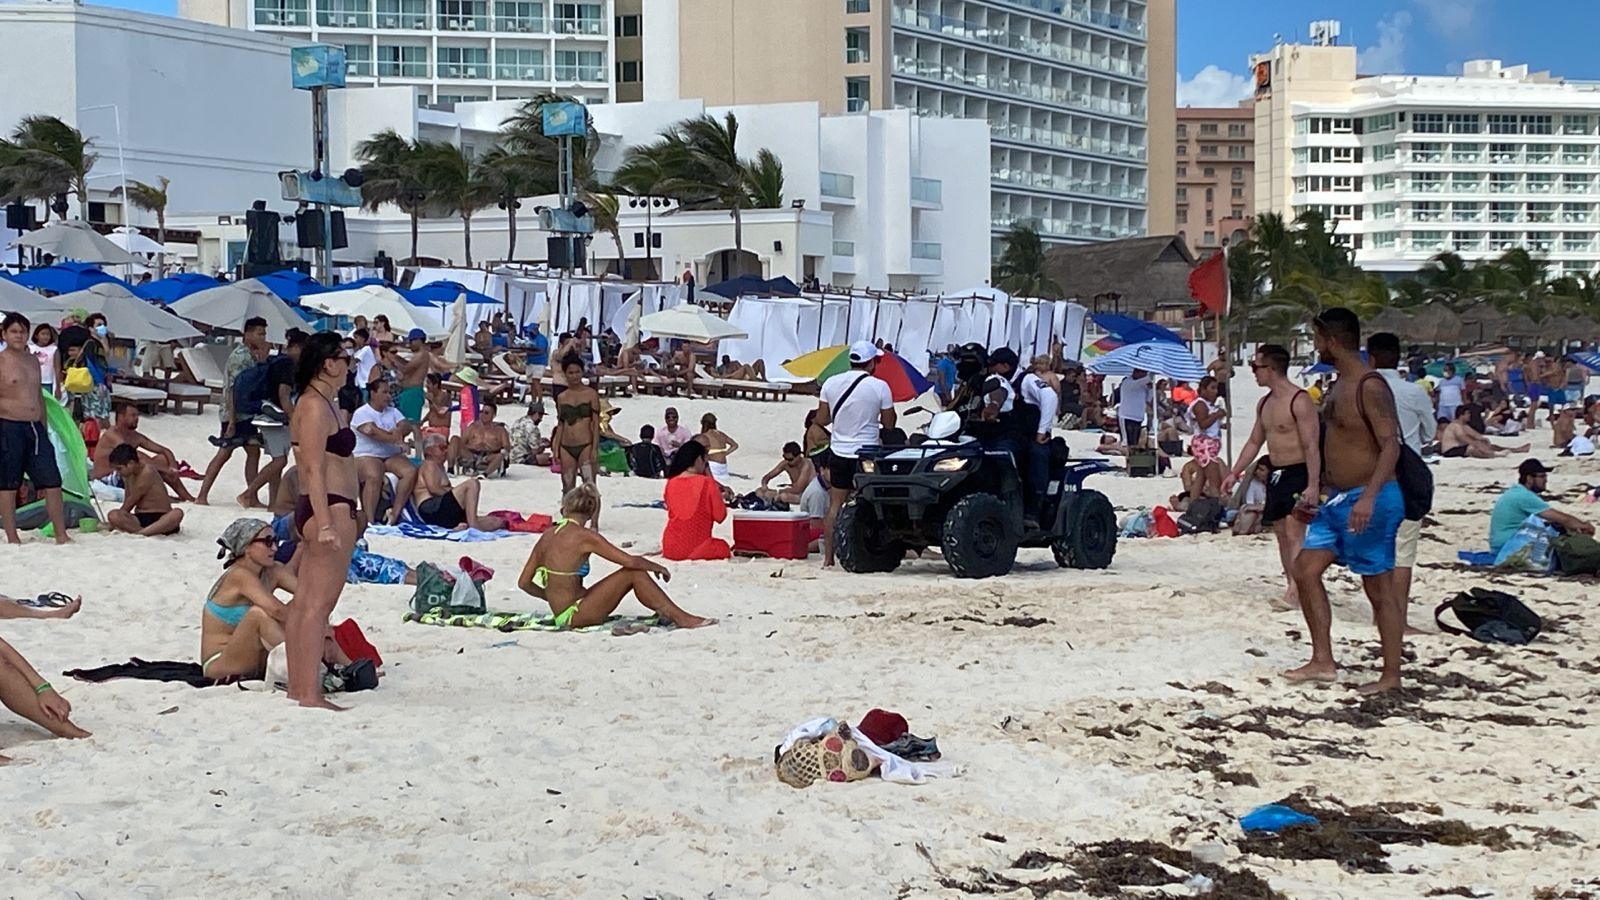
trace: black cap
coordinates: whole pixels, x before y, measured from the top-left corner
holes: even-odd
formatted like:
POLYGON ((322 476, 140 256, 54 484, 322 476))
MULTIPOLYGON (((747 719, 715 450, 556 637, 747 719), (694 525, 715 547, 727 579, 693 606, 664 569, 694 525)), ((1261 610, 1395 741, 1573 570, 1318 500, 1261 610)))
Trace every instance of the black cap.
POLYGON ((1019 361, 1017 354, 1008 347, 1002 347, 989 354, 989 365, 1002 364, 1010 365, 1013 370, 1017 368, 1019 361))
POLYGON ((1530 476, 1546 474, 1555 470, 1541 463, 1538 459, 1531 458, 1520 464, 1518 471, 1521 478, 1525 478, 1530 476))

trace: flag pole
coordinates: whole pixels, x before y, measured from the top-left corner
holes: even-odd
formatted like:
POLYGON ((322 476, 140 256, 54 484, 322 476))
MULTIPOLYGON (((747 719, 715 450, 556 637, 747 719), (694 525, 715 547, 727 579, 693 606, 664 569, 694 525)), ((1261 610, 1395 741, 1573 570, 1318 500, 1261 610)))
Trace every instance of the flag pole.
MULTIPOLYGON (((1234 461, 1233 440, 1233 400, 1231 387, 1232 375, 1231 361, 1223 360, 1222 372, 1229 374, 1228 381, 1224 388, 1227 402, 1228 418, 1224 423, 1226 446, 1226 458, 1234 461)), ((1225 288, 1225 296, 1224 307, 1231 311, 1231 280, 1228 264, 1228 242, 1225 238, 1222 242, 1222 264, 1225 288)), ((1225 351, 1225 337, 1222 310, 1215 310, 1218 360, 1223 359, 1225 351)))

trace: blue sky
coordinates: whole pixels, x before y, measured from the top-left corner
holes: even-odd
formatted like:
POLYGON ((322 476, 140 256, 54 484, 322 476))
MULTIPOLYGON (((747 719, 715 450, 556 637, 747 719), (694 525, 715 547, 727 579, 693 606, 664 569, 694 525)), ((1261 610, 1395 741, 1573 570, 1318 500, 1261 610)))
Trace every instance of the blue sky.
MULTIPOLYGON (((1360 47, 1363 73, 1402 72, 1413 74, 1442 74, 1458 70, 1464 60, 1493 57, 1511 64, 1525 63, 1569 78, 1600 80, 1600 56, 1591 52, 1591 36, 1600 31, 1600 2, 1593 0, 1243 0, 1179 0, 1179 104, 1199 106, 1229 105, 1249 95, 1246 60, 1249 54, 1270 48, 1275 33, 1286 41, 1305 40, 1310 21, 1338 18, 1342 25, 1342 42, 1360 47)), ((174 14, 177 0, 90 0, 145 11, 174 14)))
POLYGON ((1412 74, 1444 74, 1458 71, 1465 59, 1496 58, 1573 79, 1600 80, 1600 59, 1590 51, 1588 38, 1600 25, 1600 3, 1588 0, 1246 0, 1179 0, 1179 104, 1198 106, 1230 105, 1248 96, 1247 55, 1270 48, 1275 33, 1285 41, 1307 40, 1309 22, 1331 18, 1341 22, 1341 43, 1358 47, 1362 74, 1401 72, 1412 74))

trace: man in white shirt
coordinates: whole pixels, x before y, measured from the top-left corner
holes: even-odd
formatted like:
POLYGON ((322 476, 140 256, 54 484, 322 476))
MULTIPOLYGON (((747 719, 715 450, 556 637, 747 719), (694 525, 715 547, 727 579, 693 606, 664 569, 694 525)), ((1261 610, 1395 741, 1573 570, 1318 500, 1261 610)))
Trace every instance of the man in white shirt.
POLYGON ((369 332, 363 328, 358 328, 352 333, 352 338, 356 345, 354 356, 355 364, 355 386, 363 391, 364 395, 368 388, 372 372, 377 364, 377 355, 371 346, 369 332))
POLYGON ((1059 395, 1038 373, 1049 372, 1049 356, 1035 356, 1031 362, 1031 370, 1021 375, 1017 382, 1017 393, 1013 419, 1021 446, 1022 458, 1026 463, 1027 493, 1025 497, 1025 518, 1035 518, 1042 507, 1050 477, 1050 451, 1051 427, 1056 419, 1059 395))
MULTIPOLYGON (((1420 455, 1423 446, 1434 441, 1438 427, 1432 401, 1422 386, 1405 380, 1397 370, 1401 352, 1400 340, 1395 334, 1385 332, 1370 335, 1367 340, 1367 350, 1371 365, 1381 374, 1393 393, 1400 437, 1407 446, 1420 455)), ((1401 598, 1403 604, 1408 602, 1420 533, 1420 521, 1403 520, 1396 534, 1393 596, 1401 598)), ((1419 633, 1407 625, 1406 634, 1419 633)))
POLYGON ((417 430, 391 402, 390 386, 380 380, 371 387, 369 402, 352 414, 351 427, 356 433, 355 456, 361 481, 362 507, 369 521, 375 521, 373 514, 378 505, 387 474, 394 473, 399 479, 392 504, 385 520, 386 524, 396 524, 401 509, 414 490, 418 470, 409 457, 405 441, 408 435, 417 435, 417 430))
POLYGON ((1143 369, 1135 369, 1121 382, 1118 415, 1124 445, 1129 448, 1138 446, 1143 436, 1145 422, 1148 417, 1152 375, 1143 369))
POLYGON ((829 506, 824 522, 824 568, 834 565, 834 523, 840 510, 854 492, 854 478, 859 468, 859 453, 864 447, 878 444, 880 429, 894 427, 897 419, 888 383, 872 375, 882 353, 871 341, 854 342, 849 349, 850 370, 829 378, 822 386, 815 424, 831 428, 829 476, 829 506))

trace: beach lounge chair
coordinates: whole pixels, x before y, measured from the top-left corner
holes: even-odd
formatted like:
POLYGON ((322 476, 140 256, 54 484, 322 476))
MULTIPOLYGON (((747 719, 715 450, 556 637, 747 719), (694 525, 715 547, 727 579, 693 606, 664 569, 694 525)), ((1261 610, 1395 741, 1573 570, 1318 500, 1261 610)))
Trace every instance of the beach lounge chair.
POLYGON ((153 414, 162 410, 168 401, 169 397, 167 392, 158 388, 141 386, 121 381, 112 381, 111 394, 113 401, 132 402, 141 412, 153 414))
POLYGON ((210 402, 220 403, 224 385, 224 360, 218 358, 211 345, 201 345, 177 350, 176 359, 184 377, 196 385, 205 387, 210 393, 210 402))
POLYGON ((516 387, 518 401, 525 403, 531 391, 531 380, 526 375, 519 373, 510 364, 507 353, 502 352, 494 356, 491 361, 492 367, 499 375, 502 380, 508 380, 516 387))
POLYGON ((713 375, 703 366, 696 366, 696 386, 703 384, 714 386, 721 397, 740 397, 759 400, 768 399, 785 400, 790 390, 790 385, 786 383, 742 380, 721 378, 713 375))
POLYGON ((185 403, 193 403, 197 414, 203 413, 205 403, 211 399, 211 389, 199 384, 177 380, 183 377, 183 371, 175 356, 172 345, 141 341, 131 366, 136 374, 145 380, 139 385, 154 388, 158 387, 166 392, 166 406, 181 415, 185 403))

